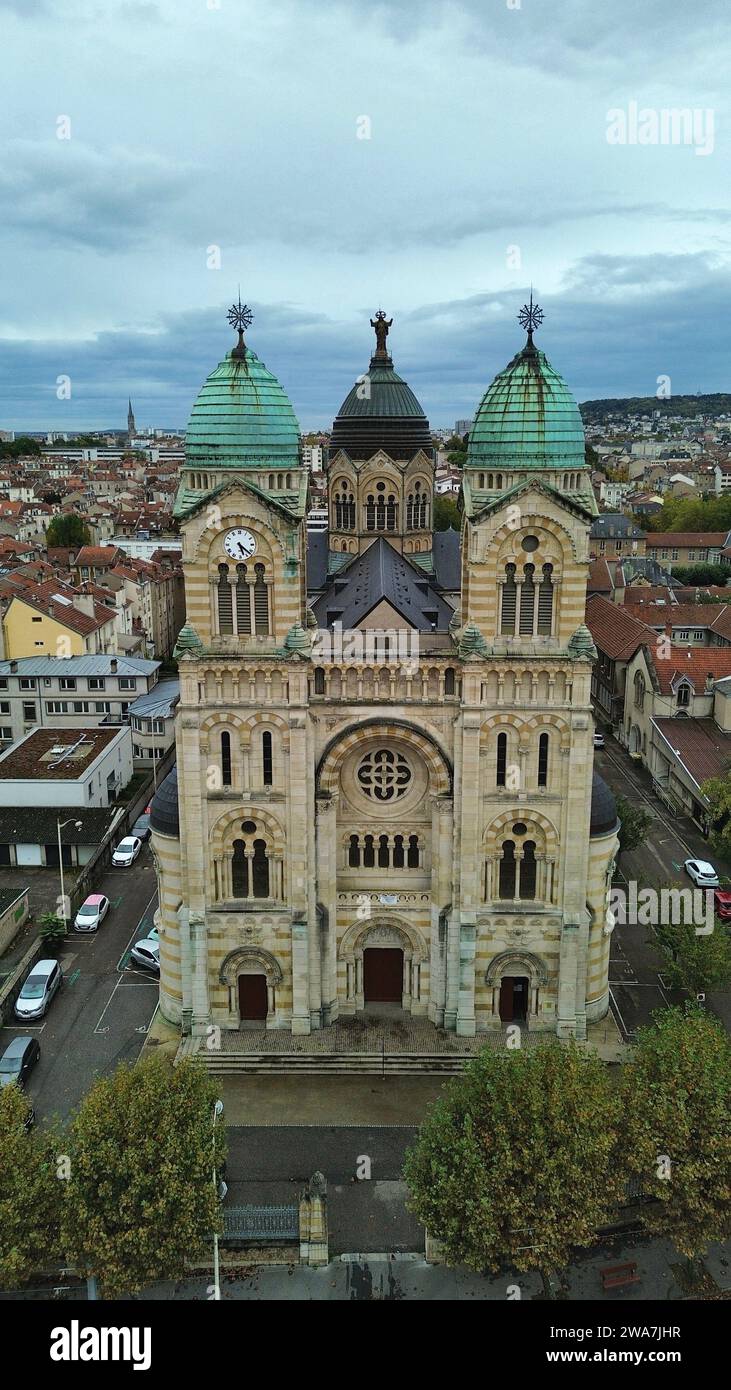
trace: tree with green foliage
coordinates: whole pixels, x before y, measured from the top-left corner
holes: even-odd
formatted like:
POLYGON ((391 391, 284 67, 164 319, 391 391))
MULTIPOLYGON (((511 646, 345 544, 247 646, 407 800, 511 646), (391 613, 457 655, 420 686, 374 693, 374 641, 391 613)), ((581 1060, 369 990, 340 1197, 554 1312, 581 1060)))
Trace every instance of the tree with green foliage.
POLYGON ((59 1174, 60 1140, 55 1130, 25 1132, 30 1103, 15 1083, 0 1088, 0 1288, 14 1288, 26 1281, 34 1272, 54 1266, 62 1259, 59 1235, 64 1186, 59 1174))
MULTIPOLYGON (((182 1278, 187 1262, 200 1260, 210 1252, 213 1231, 219 1221, 219 1203, 213 1180, 213 1112, 218 1090, 200 1063, 188 1060, 174 1068, 169 1061, 155 1054, 133 1066, 122 1065, 111 1075, 100 1078, 84 1098, 73 1119, 69 1136, 71 1168, 63 1214, 63 1241, 69 1263, 87 1276, 98 1276, 104 1296, 112 1298, 132 1295, 156 1280, 182 1278)), ((218 1124, 215 1133, 215 1157, 218 1170, 225 1157, 225 1128, 218 1124)))
POLYGON ((619 837, 619 852, 634 850, 644 843, 651 823, 651 816, 635 804, 621 796, 617 796, 616 801, 617 814, 620 821, 619 837))
POLYGON ((731 1042, 722 1025, 695 1003, 682 1008, 668 1008, 654 1013, 652 1026, 639 1031, 634 1059, 622 1069, 620 1092, 623 1106, 624 1160, 629 1171, 642 1179, 644 1193, 657 1201, 643 1208, 643 1224, 648 1233, 670 1239, 681 1254, 691 1258, 702 1253, 712 1241, 723 1241, 731 1237, 731 1042))
POLYGON ((91 538, 89 529, 81 517, 75 513, 69 513, 53 518, 47 530, 46 537, 47 547, 67 547, 73 549, 77 549, 90 543, 91 538))
POLYGON ((41 455, 42 449, 39 441, 30 437, 20 435, 13 441, 0 441, 0 458, 13 459, 33 456, 37 457, 41 455))
POLYGON ((66 935, 67 927, 64 918, 52 912, 47 912, 41 915, 39 923, 39 933, 46 947, 58 947, 66 935))
POLYGON ((724 564, 714 564, 703 563, 687 566, 673 566, 672 575, 684 585, 706 585, 725 586, 731 574, 731 567, 724 564))
POLYGON ((710 828, 710 839, 714 849, 722 856, 731 856, 731 770, 726 770, 721 776, 709 779, 702 783, 700 790, 708 805, 708 817, 710 828))
POLYGON ((461 524, 461 518, 458 505, 455 499, 449 496, 436 494, 434 498, 433 511, 433 527, 435 531, 445 531, 451 529, 459 531, 461 524))
POLYGON ((731 986, 731 935, 726 924, 717 920, 710 934, 698 934, 694 923, 662 923, 656 927, 656 938, 663 956, 663 973, 671 988, 684 989, 693 996, 714 989, 725 990, 731 986))
POLYGON ((519 1271, 563 1267, 576 1246, 589 1246, 597 1240, 597 1229, 608 1222, 624 1190, 614 1155, 619 1121, 618 1099, 607 1069, 593 1054, 582 1052, 573 1042, 563 1046, 555 1042, 498 1052, 485 1048, 429 1111, 414 1146, 407 1152, 404 1173, 410 1191, 409 1208, 443 1246, 448 1263, 495 1271, 507 1264, 519 1271))

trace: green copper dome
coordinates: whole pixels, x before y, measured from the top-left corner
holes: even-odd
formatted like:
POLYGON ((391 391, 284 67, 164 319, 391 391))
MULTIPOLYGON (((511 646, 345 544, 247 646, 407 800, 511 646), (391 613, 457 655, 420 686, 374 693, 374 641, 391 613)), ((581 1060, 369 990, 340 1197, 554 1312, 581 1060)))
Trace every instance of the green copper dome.
POLYGON ((467 466, 489 466, 531 468, 583 466, 585 462, 585 441, 582 420, 577 406, 566 384, 542 352, 535 347, 530 334, 525 348, 497 375, 485 394, 477 411, 469 437, 467 466))
POLYGON ((200 391, 190 416, 185 443, 187 465, 236 468, 281 466, 298 467, 300 460, 300 430, 292 405, 279 382, 249 347, 242 347, 229 353, 209 376, 200 391))

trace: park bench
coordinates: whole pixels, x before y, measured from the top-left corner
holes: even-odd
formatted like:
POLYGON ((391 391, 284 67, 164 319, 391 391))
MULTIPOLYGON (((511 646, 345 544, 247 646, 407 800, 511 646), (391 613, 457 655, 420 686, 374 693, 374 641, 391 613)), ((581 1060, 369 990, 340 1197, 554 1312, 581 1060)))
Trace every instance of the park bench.
POLYGON ((615 1266, 602 1268, 600 1272, 602 1283, 602 1291, 604 1292, 640 1282, 640 1277, 637 1272, 637 1262, 631 1261, 615 1266))

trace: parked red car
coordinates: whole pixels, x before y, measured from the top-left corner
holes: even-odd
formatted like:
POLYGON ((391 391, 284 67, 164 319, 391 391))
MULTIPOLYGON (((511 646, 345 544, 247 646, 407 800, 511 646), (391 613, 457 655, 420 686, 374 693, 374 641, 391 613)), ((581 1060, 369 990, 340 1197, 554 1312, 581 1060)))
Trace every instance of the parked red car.
POLYGON ((714 890, 714 902, 715 912, 718 917, 723 920, 731 920, 731 891, 721 890, 714 890))

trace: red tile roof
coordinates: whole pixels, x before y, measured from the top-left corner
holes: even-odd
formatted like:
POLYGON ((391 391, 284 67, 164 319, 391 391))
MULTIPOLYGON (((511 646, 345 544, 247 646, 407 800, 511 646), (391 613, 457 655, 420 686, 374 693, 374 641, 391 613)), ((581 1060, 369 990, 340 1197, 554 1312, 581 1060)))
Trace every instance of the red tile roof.
POLYGON ((726 771, 731 757, 731 734, 721 731, 712 719, 659 718, 652 721, 676 752, 684 766, 698 786, 708 779, 719 775, 726 771))
MULTIPOLYGON (((702 692, 706 685, 706 678, 710 675, 714 680, 731 674, 731 647, 687 648, 675 643, 671 648, 669 656, 664 660, 655 654, 653 665, 662 694, 671 694, 676 681, 682 676, 688 676, 696 693, 702 692)), ((652 638, 653 648, 657 637, 653 632, 652 638)))
POLYGON ((698 548, 723 547, 729 531, 718 531, 716 532, 660 532, 648 533, 646 539, 647 548, 698 548))
POLYGON ((629 660, 643 644, 655 645, 656 633, 648 626, 622 607, 607 600, 599 595, 595 595, 587 601, 585 620, 598 650, 615 660, 629 660))
POLYGON ((613 585, 606 559, 601 558, 592 560, 589 567, 587 590, 591 593, 612 593, 613 585))

